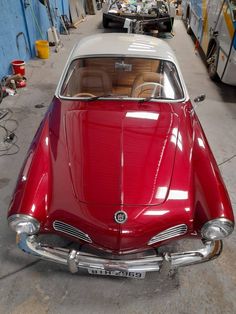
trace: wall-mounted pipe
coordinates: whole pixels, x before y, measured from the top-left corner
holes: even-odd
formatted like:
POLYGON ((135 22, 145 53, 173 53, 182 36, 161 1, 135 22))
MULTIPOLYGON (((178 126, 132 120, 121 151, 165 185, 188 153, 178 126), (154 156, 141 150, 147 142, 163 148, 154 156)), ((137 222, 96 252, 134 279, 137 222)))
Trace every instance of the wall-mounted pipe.
POLYGON ((26 1, 22 0, 20 1, 23 14, 23 16, 26 28, 26 32, 29 45, 30 56, 33 57, 32 46, 32 45, 29 32, 27 21, 26 17, 25 6, 25 2, 26 1))

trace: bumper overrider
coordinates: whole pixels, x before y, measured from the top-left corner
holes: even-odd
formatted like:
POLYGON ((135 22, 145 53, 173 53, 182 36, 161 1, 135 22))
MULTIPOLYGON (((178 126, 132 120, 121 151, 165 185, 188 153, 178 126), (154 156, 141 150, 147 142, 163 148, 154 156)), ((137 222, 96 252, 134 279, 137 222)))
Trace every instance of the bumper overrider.
POLYGON ((113 271, 138 272, 147 272, 160 271, 161 267, 165 264, 169 265, 170 270, 173 270, 177 268, 209 261, 216 258, 221 254, 222 248, 222 240, 210 241, 203 241, 203 247, 198 250, 175 253, 164 253, 161 255, 131 259, 123 257, 123 259, 109 259, 79 251, 78 250, 55 247, 50 246, 39 242, 37 235, 29 235, 25 233, 22 233, 17 236, 17 243, 20 249, 27 253, 28 253, 40 258, 68 266, 69 270, 73 273, 77 272, 80 269, 85 269, 91 272, 92 270, 113 271))

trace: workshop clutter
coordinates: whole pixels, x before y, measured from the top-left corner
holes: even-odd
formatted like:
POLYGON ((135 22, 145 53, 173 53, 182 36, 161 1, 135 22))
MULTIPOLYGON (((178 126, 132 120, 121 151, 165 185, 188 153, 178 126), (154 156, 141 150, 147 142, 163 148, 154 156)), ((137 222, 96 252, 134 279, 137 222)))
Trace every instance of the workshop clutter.
POLYGON ((114 1, 111 6, 110 11, 115 10, 115 12, 117 12, 129 14, 133 13, 144 14, 158 14, 160 10, 166 11, 166 8, 163 2, 163 1, 152 0, 148 1, 132 0, 125 0, 123 1, 114 1))
POLYGON ((27 80, 25 76, 25 61, 23 60, 13 60, 11 63, 13 75, 7 75, 2 78, 0 82, 0 93, 1 99, 9 95, 14 96, 17 92, 17 88, 21 88, 26 87, 26 82, 27 80))
POLYGON ((12 67, 13 75, 5 76, 2 80, 2 84, 5 88, 9 88, 13 90, 14 91, 9 91, 8 95, 9 94, 12 95, 16 89, 17 88, 22 88, 26 86, 25 67, 25 61, 23 60, 13 60, 11 63, 12 67))
POLYGON ((4 92, 4 96, 8 96, 9 95, 13 96, 16 92, 16 89, 26 87, 26 81, 27 81, 26 77, 21 75, 22 74, 16 74, 12 75, 4 76, 1 81, 2 88, 4 92))
POLYGON ((48 59, 49 57, 50 52, 49 49, 49 42, 45 40, 37 40, 36 42, 35 40, 35 45, 36 53, 37 57, 43 59, 48 59))

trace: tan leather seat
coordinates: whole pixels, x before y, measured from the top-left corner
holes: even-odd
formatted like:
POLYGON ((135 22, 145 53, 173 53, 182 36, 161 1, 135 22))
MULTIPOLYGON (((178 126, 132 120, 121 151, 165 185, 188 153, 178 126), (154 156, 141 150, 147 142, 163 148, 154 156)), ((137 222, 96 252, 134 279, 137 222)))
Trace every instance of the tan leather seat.
POLYGON ((154 96, 153 93, 156 89, 156 91, 160 90, 161 86, 157 85, 161 83, 161 79, 162 75, 155 72, 144 72, 139 74, 135 77, 135 79, 132 87, 131 96, 131 97, 136 98, 148 97, 153 96, 154 96), (158 84, 154 84, 157 83, 159 83, 158 84))
POLYGON ((109 76, 106 72, 102 70, 98 70, 90 68, 79 68, 78 72, 78 87, 76 93, 76 94, 83 93, 88 93, 92 94, 96 96, 103 95, 107 95, 112 93, 112 82, 109 76))

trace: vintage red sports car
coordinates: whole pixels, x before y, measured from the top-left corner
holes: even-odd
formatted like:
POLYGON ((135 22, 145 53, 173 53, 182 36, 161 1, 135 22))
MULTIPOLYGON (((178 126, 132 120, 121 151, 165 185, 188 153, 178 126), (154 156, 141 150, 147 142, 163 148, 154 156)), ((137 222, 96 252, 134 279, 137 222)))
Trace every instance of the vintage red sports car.
POLYGON ((82 39, 71 53, 52 102, 36 134, 19 177, 8 214, 9 225, 17 234, 17 245, 24 251, 44 259, 67 265, 72 273, 81 268, 87 269, 89 273, 139 278, 143 278, 146 272, 159 271, 164 262, 172 269, 207 261, 220 255, 222 248, 222 239, 231 234, 234 227, 234 218, 229 198, 218 168, 187 92, 176 58, 167 43, 157 38, 142 35, 124 34, 97 34, 82 39), (81 244, 76 248, 57 247, 48 243, 53 234, 81 244), (191 238, 192 250, 171 251, 165 249, 169 244, 191 238), (46 234, 43 241, 39 238, 46 234))

